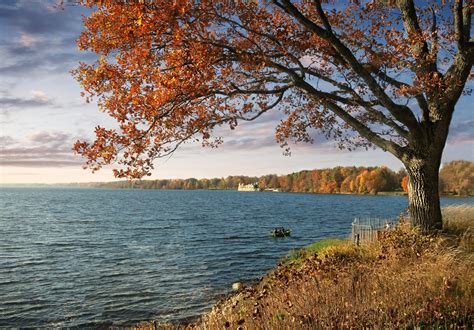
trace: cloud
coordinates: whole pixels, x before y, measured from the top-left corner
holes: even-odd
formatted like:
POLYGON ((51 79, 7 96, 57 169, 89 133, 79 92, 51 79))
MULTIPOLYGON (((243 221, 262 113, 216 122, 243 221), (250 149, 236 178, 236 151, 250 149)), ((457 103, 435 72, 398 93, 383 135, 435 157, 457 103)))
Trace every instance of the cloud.
MULTIPOLYGON (((270 148, 280 148, 280 146, 276 140, 274 135, 266 136, 257 136, 255 135, 237 139, 228 138, 224 137, 224 142, 221 148, 223 152, 228 151, 242 151, 247 152, 267 149, 270 148)), ((314 139, 313 143, 295 143, 291 141, 288 141, 288 146, 292 154, 320 153, 324 152, 325 153, 336 154, 351 153, 347 150, 338 148, 336 141, 328 140, 321 134, 314 134, 313 139, 314 139)), ((281 149, 282 155, 285 149, 281 149)))
POLYGON ((470 144, 474 143, 474 120, 465 120, 467 121, 460 122, 453 124, 450 130, 450 133, 448 137, 448 144, 470 144))
POLYGON ((46 101, 41 99, 33 98, 8 97, 1 97, 0 100, 0 106, 4 109, 18 108, 33 107, 39 107, 49 105, 53 104, 49 101, 46 101))
POLYGON ((55 34, 66 33, 72 30, 77 30, 77 22, 81 21, 80 12, 84 11, 84 8, 80 6, 69 6, 63 11, 59 11, 51 10, 51 7, 58 1, 54 0, 19 0, 0 6, 0 19, 3 27, 13 30, 22 31, 30 35, 55 34))
POLYGON ((38 90, 33 90, 32 92, 34 99, 36 99, 43 102, 48 102, 50 100, 49 98, 44 91, 38 90))
POLYGON ((13 138, 9 136, 0 136, 0 149, 1 147, 2 146, 6 146, 4 145, 16 143, 16 140, 13 138))
MULTIPOLYGON (((283 116, 280 112, 275 111, 273 114, 269 114, 263 121, 247 122, 238 125, 236 129, 231 131, 226 127, 219 128, 216 132, 216 136, 222 136, 224 141, 222 146, 222 150, 237 151, 235 150, 249 151, 260 150, 268 148, 280 148, 275 136, 276 128, 283 116)), ((312 129, 309 133, 314 143, 294 143, 288 140, 288 145, 293 153, 303 152, 318 152, 345 153, 350 151, 338 149, 336 141, 329 140, 320 132, 312 129)))
POLYGON ((9 136, 0 136, 0 166, 31 167, 59 167, 74 166, 78 167, 84 162, 80 157, 73 155, 72 146, 75 137, 65 132, 52 132, 40 131, 32 134, 25 139, 19 140, 9 136))
POLYGON ((1 44, 0 55, 4 58, 11 59, 0 64, 0 74, 14 79, 35 74, 47 75, 54 74, 70 75, 69 71, 78 66, 79 61, 92 62, 97 59, 97 56, 91 53, 81 53, 76 50, 74 40, 69 38, 58 40, 50 40, 40 43, 34 47, 24 47, 16 44, 6 43, 1 44))
POLYGON ((35 37, 26 33, 21 33, 21 36, 19 42, 23 47, 31 47, 35 45, 38 41, 39 40, 35 37))
POLYGON ((32 161, 22 160, 17 161, 15 160, 6 160, 0 159, 0 166, 19 167, 41 168, 70 167, 78 167, 81 163, 77 161, 73 160, 69 161, 45 160, 46 161, 36 160, 32 161))
POLYGON ((251 136, 247 137, 238 139, 233 139, 225 140, 223 147, 223 150, 254 150, 278 146, 274 136, 251 136))
POLYGON ((0 111, 4 113, 12 109, 17 109, 32 108, 48 106, 53 107, 59 106, 52 99, 47 96, 45 92, 39 90, 35 90, 31 93, 33 97, 12 97, 9 93, 4 91, 0 93, 0 111))
POLYGON ((60 142, 66 140, 69 136, 68 134, 61 132, 54 132, 52 133, 44 131, 40 131, 30 135, 28 138, 31 141, 39 143, 53 143, 60 142))
POLYGON ((30 76, 37 73, 46 74, 57 73, 66 74, 82 60, 87 62, 96 58, 96 56, 91 57, 91 54, 78 52, 75 41, 79 36, 82 29, 82 14, 88 10, 81 6, 66 6, 65 10, 51 10, 51 6, 55 4, 56 0, 29 0, 25 1, 14 1, 0 6, 0 25, 2 29, 0 33, 0 55, 4 60, 0 65, 0 75, 17 79, 21 76, 30 76))

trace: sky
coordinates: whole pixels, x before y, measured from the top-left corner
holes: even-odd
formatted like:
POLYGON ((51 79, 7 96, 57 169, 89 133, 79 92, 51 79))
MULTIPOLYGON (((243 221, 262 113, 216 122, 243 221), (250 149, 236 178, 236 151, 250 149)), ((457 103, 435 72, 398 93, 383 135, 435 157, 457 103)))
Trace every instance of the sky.
MULTIPOLYGON (((92 139, 93 128, 98 125, 113 126, 112 120, 105 114, 99 111, 94 103, 87 104, 80 95, 80 88, 69 72, 81 61, 91 62, 96 58, 94 54, 79 52, 75 42, 82 29, 82 14, 87 13, 83 7, 67 6, 63 10, 53 7, 54 0, 0 0, 0 184, 25 183, 56 183, 102 181, 115 180, 109 168, 93 173, 82 168, 84 161, 71 150, 73 143, 78 139, 92 139)), ((292 147, 292 156, 284 156, 274 137, 275 128, 278 123, 278 115, 270 113, 260 121, 239 125, 236 130, 220 129, 217 133, 224 138, 224 144, 216 149, 203 148, 198 145, 187 144, 171 157, 157 161, 151 179, 174 178, 204 178, 243 175, 286 174, 301 170, 339 166, 377 166, 384 165, 396 170, 403 166, 392 154, 379 150, 341 151, 330 141, 317 137, 315 144, 300 144, 292 147)), ((474 96, 466 96, 458 103, 444 155, 443 162, 459 159, 474 161, 474 96)))

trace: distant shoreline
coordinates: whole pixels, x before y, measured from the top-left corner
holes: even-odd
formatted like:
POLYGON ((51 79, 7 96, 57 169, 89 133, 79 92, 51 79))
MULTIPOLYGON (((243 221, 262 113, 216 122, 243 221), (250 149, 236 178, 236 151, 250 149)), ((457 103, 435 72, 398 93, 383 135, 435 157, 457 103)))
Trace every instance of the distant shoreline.
MULTIPOLYGON (((70 183, 66 184, 1 184, 0 188, 26 188, 65 189, 99 189, 122 190, 151 190, 174 191, 237 191, 237 189, 221 189, 217 188, 197 189, 179 189, 157 188, 129 187, 118 187, 102 186, 102 183, 70 183)), ((322 192, 308 192, 286 191, 281 191, 277 192, 273 191, 254 191, 257 193, 281 193, 304 194, 331 195, 343 195, 366 196, 395 196, 408 197, 407 193, 400 191, 384 191, 373 193, 361 193, 339 192, 330 192, 326 193, 322 192)), ((441 193, 440 197, 464 198, 469 197, 474 197, 474 195, 458 195, 450 193, 441 193)), ((249 193, 249 191, 243 191, 240 193, 249 193)))

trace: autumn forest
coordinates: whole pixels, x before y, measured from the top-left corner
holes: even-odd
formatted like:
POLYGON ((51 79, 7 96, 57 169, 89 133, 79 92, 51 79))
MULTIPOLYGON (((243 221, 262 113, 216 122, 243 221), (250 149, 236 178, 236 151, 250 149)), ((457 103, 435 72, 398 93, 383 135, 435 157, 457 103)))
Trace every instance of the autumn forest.
MULTIPOLYGON (((284 192, 331 193, 364 194, 376 194, 380 192, 406 192, 408 178, 406 172, 402 169, 396 172, 386 167, 337 167, 326 169, 306 170, 285 175, 278 175, 272 174, 259 177, 247 176, 229 176, 225 178, 199 179, 194 178, 182 179, 163 179, 159 180, 125 181, 102 183, 94 183, 94 187, 111 188, 167 189, 182 189, 186 190, 205 189, 213 189, 232 190, 237 189, 239 183, 249 184, 258 183, 259 190, 274 189, 284 192)), ((442 194, 461 195, 474 195, 474 162, 459 160, 445 164, 440 172, 440 187, 442 194)))

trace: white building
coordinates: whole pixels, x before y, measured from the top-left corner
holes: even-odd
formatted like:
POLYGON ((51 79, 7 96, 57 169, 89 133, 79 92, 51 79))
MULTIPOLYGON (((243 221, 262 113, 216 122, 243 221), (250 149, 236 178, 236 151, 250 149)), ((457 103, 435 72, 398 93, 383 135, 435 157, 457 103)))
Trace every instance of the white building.
POLYGON ((259 188, 258 183, 248 184, 239 183, 238 187, 238 191, 259 191, 259 188))

